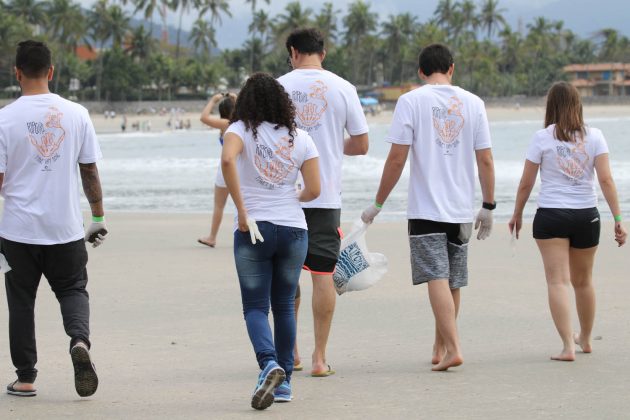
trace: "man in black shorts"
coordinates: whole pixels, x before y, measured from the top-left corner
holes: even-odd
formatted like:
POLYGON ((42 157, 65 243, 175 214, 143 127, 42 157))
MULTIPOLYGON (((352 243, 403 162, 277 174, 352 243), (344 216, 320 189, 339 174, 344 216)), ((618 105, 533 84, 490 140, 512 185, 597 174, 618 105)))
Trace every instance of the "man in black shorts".
POLYGON ((428 283, 429 296, 436 322, 436 336, 432 355, 433 370, 442 371, 463 363, 456 323, 460 300, 460 288, 468 284, 467 265, 468 242, 472 232, 475 179, 474 163, 476 159, 483 198, 483 205, 475 220, 475 227, 479 229, 477 239, 485 239, 491 232, 494 204, 494 172, 488 123, 483 101, 473 94, 451 84, 454 67, 453 58, 448 48, 440 44, 434 44, 422 49, 419 59, 419 75, 425 85, 399 98, 387 141, 392 143, 375 201, 362 214, 363 222, 371 223, 399 179, 411 150, 411 171, 407 214, 413 285, 428 283))
MULTIPOLYGON (((335 305, 336 295, 332 275, 336 265, 340 247, 341 175, 343 155, 365 155, 368 149, 368 126, 355 87, 337 75, 323 69, 322 64, 326 54, 323 37, 317 29, 297 29, 289 35, 286 44, 290 64, 293 70, 278 79, 288 93, 296 108, 296 122, 298 127, 308 132, 313 139, 320 154, 321 194, 317 199, 303 204, 308 227, 309 247, 304 268, 312 273, 313 285, 313 298, 312 302, 314 321, 315 347, 312 357, 312 376, 328 376, 334 373, 326 361, 325 353, 335 305), (344 139, 344 130, 349 133, 349 137, 344 139)), ((296 347, 296 370, 301 370, 300 359, 296 347)), ((296 314, 299 307, 299 288, 296 300, 296 314)))

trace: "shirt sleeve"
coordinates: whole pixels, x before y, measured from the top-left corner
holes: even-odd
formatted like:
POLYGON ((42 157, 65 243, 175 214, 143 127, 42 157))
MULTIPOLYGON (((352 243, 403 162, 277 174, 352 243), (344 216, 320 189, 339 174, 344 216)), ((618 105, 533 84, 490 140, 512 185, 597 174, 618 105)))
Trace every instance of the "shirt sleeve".
POLYGON ((352 86, 352 90, 348 95, 348 103, 346 123, 345 127, 348 133, 352 136, 368 133, 369 130, 366 117, 360 102, 356 89, 352 86))
POLYGON ((319 157, 319 153, 312 138, 307 134, 305 133, 304 137, 305 139, 306 145, 304 161, 319 157))
POLYGON ((599 155, 609 153, 609 150, 604 136, 603 133, 599 132, 597 137, 598 141, 596 142, 595 147, 594 155, 595 157, 599 155))
POLYGON ((244 138, 246 129, 244 123, 241 121, 237 121, 229 125, 224 134, 224 138, 227 133, 231 133, 235 134, 241 138, 243 140, 244 138))
POLYGON ((86 111, 85 112, 83 122, 83 140, 78 159, 78 163, 85 164, 94 163, 102 158, 102 153, 100 148, 92 121, 86 111))
POLYGON ((534 135, 528 147, 526 154, 526 159, 536 164, 541 164, 542 160, 542 150, 540 146, 540 141, 537 135, 534 135))
POLYGON ((409 101, 405 96, 401 96, 396 105, 393 116, 392 121, 386 141, 390 143, 405 145, 412 145, 414 138, 413 110, 409 101))
POLYGON ((492 147, 490 133, 489 124, 486 111, 484 102, 480 100, 478 118, 477 125, 474 137, 474 149, 477 150, 487 149, 492 147))

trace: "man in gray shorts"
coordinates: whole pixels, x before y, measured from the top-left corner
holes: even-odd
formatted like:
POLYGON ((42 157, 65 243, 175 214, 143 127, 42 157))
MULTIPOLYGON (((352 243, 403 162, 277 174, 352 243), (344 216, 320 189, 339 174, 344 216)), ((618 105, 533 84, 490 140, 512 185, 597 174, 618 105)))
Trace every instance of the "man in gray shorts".
POLYGON ((482 207, 474 219, 479 239, 488 238, 492 227, 492 211, 496 205, 494 201, 494 171, 489 128, 483 101, 473 94, 451 84, 454 67, 453 58, 448 48, 440 44, 432 44, 423 49, 419 57, 419 75, 426 85, 399 97, 387 141, 392 143, 375 200, 362 214, 362 221, 371 224, 399 179, 410 151, 411 170, 407 212, 413 284, 428 283, 429 297, 436 321, 436 332, 432 361, 434 371, 443 371, 463 363, 456 323, 460 300, 460 288, 468 284, 467 265, 468 242, 472 232, 475 180, 474 164, 476 160, 483 198, 482 207))

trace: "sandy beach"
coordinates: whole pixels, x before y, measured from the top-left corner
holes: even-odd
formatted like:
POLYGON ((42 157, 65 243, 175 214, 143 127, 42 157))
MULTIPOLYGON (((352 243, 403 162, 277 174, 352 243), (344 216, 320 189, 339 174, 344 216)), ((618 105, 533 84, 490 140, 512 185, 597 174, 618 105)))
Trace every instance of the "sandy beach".
MULTIPOLYGON (((489 122, 502 121, 520 121, 524 120, 541 121, 541 126, 544 120, 544 105, 527 107, 488 105, 487 110, 489 122)), ((586 119, 609 117, 615 118, 622 117, 630 117, 630 105, 585 105, 584 114, 586 119)), ((141 115, 129 115, 127 117, 127 132, 134 131, 131 125, 135 122, 140 124, 149 122, 152 131, 165 131, 170 129, 167 123, 171 118, 170 114, 162 115, 157 114, 141 115)), ((91 117, 98 133, 110 133, 121 132, 122 115, 118 114, 115 118, 105 118, 103 114, 92 113, 91 117)), ((201 110, 197 113, 188 112, 179 114, 177 118, 185 122, 189 120, 191 125, 191 129, 195 130, 208 128, 199 121, 201 110)), ((368 123, 375 124, 391 124, 393 111, 385 110, 375 115, 367 115, 368 123)))
MULTIPOLYGON (((552 362, 548 357, 562 347, 552 323, 547 304, 542 265, 528 225, 514 250, 505 225, 497 225, 489 241, 473 241, 470 252, 470 284, 464 291, 459 327, 466 364, 445 373, 430 372, 433 319, 424 287, 411 285, 405 222, 377 223, 368 230, 368 247, 389 257, 389 273, 371 289, 339 296, 327 358, 338 374, 328 378, 310 378, 305 371, 294 373, 294 402, 274 405, 262 414, 248 407, 258 368, 246 334, 232 254, 229 215, 219 235, 219 247, 212 249, 196 244, 196 238, 208 232, 208 215, 108 213, 109 238, 101 248, 89 249, 93 355, 101 380, 97 395, 81 401, 74 392, 72 370, 57 302, 43 279, 36 308, 39 357, 38 396, 27 400, 0 394, 0 418, 193 418, 216 419, 264 418, 435 419, 627 418, 630 405, 627 395, 630 356, 623 350, 630 341, 627 264, 629 247, 616 248, 609 223, 605 226, 594 272, 598 303, 593 354, 578 354, 576 363, 552 362)), ((298 327, 300 348, 307 362, 312 347, 312 317, 305 302, 298 327)), ((14 378, 6 329, 0 335, 0 370, 6 384, 14 378)), ((311 298, 310 280, 304 275, 301 281, 304 299, 311 298)), ((7 310, 0 311, 0 325, 7 325, 7 310)), ((6 302, 3 289, 0 301, 6 302)))

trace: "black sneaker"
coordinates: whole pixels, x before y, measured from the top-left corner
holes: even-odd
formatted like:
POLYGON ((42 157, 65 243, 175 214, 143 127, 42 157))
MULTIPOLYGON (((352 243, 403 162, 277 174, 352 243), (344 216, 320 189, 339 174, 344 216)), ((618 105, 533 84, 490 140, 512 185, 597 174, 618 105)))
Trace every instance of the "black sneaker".
POLYGON ((86 344, 82 342, 79 342, 73 346, 70 352, 74 370, 75 384, 75 388, 79 396, 84 397, 88 397, 92 395, 96 392, 98 385, 98 379, 94 365, 91 360, 88 348, 86 344))

